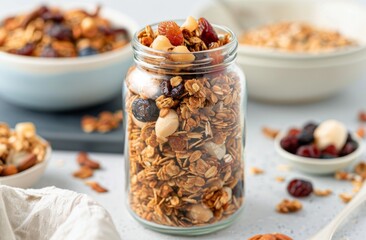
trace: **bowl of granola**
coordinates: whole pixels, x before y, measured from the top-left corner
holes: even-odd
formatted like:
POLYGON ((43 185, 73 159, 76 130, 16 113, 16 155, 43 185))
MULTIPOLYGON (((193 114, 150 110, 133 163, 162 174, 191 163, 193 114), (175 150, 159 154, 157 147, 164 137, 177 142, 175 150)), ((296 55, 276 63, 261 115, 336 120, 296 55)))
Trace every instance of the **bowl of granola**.
POLYGON ((365 45, 366 39, 363 27, 366 23, 366 8, 358 3, 343 0, 331 1, 309 1, 299 0, 293 1, 281 0, 274 1, 266 0, 258 2, 254 0, 244 1, 227 0, 225 6, 217 2, 209 4, 199 10, 199 14, 235 29, 239 39, 238 60, 239 65, 245 70, 248 80, 248 93, 251 98, 272 103, 300 103, 321 100, 336 94, 353 82, 362 78, 366 73, 366 50, 365 45))
POLYGON ((34 8, 24 7, 24 11, 18 9, 12 14, 0 16, 0 59, 2 63, 0 67, 0 96, 7 101, 23 107, 39 110, 45 110, 58 111, 75 109, 90 106, 108 101, 121 92, 123 77, 132 62, 132 52, 130 46, 130 39, 137 28, 135 21, 123 14, 110 8, 83 3, 70 3, 59 6, 41 6, 34 8))
POLYGON ((11 129, 6 123, 0 123, 0 185, 6 185, 21 188, 28 188, 32 186, 37 182, 44 172, 51 157, 51 147, 47 141, 37 135, 35 126, 31 123, 24 122, 16 125, 15 129, 11 129))

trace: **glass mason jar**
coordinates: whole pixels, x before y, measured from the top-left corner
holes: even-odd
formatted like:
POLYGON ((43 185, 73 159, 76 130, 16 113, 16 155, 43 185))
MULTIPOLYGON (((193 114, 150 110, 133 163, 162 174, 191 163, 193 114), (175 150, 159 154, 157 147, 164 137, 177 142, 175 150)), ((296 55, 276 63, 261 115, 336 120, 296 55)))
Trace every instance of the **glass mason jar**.
MULTIPOLYGON (((246 87, 244 74, 235 62, 238 43, 236 37, 229 29, 213 25, 218 34, 228 34, 231 41, 225 45, 214 49, 189 53, 175 53, 159 51, 142 45, 138 39, 138 33, 134 36, 133 45, 135 66, 131 67, 126 77, 124 89, 126 184, 128 209, 134 218, 147 227, 157 231, 173 234, 188 235, 204 234, 227 227, 238 215, 244 203, 244 155, 245 133, 246 87), (182 61, 193 56, 195 60, 191 62, 182 61)), ((151 28, 156 29, 156 24, 151 28)))

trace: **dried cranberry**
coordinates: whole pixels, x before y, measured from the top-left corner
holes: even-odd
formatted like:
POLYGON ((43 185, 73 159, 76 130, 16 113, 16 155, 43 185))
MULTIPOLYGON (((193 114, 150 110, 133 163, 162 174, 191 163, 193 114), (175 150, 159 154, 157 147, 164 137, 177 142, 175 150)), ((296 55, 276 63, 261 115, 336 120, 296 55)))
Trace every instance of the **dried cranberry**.
POLYGON ((326 147, 322 152, 322 158, 333 158, 338 157, 338 152, 335 146, 334 145, 330 145, 326 147))
POLYGON ((177 86, 173 88, 169 80, 165 80, 161 82, 160 87, 163 94, 168 97, 179 98, 184 92, 184 87, 182 83, 181 83, 177 86))
POLYGON ((26 56, 31 56, 33 52, 35 49, 36 45, 33 43, 27 43, 26 45, 16 51, 16 54, 26 56))
POLYGON ((166 22, 161 22, 158 27, 158 31, 160 35, 163 35, 167 37, 172 45, 177 46, 182 45, 184 42, 184 37, 182 32, 180 28, 176 22, 172 21, 164 21, 166 22))
POLYGON ((61 13, 57 12, 45 11, 47 12, 44 12, 41 16, 41 18, 45 21, 52 21, 57 22, 59 23, 63 21, 64 19, 63 15, 61 13))
POLYGON ((40 56, 43 57, 55 58, 58 57, 58 53, 57 52, 51 45, 48 45, 43 48, 40 56))
POLYGON ((316 146, 317 145, 312 144, 310 145, 301 146, 297 151, 296 154, 297 155, 304 157, 315 158, 319 158, 321 156, 321 152, 319 150, 316 146))
POLYGON ((288 136, 289 135, 297 136, 301 131, 299 129, 295 128, 291 128, 288 132, 288 136))
POLYGON ((340 156, 344 156, 349 154, 353 152, 357 149, 358 145, 355 141, 349 141, 351 142, 347 142, 340 152, 340 156))
POLYGON ((283 149, 291 153, 296 153, 297 149, 299 145, 298 144, 298 140, 296 136, 292 135, 289 135, 280 140, 280 144, 283 149))
POLYGON ((154 100, 149 99, 145 99, 137 98, 132 104, 132 112, 135 118, 140 121, 145 122, 156 121, 159 115, 159 110, 154 100))
POLYGON ((50 36, 62 41, 69 41, 73 40, 73 34, 71 28, 68 27, 68 26, 61 24, 54 24, 48 29, 47 34, 50 36))
POLYGON ((299 179, 294 179, 288 184, 287 189, 290 195, 291 195, 298 198, 301 197, 306 197, 310 195, 313 191, 313 187, 311 182, 305 180, 299 179))
POLYGON ((212 42, 216 42, 219 41, 218 35, 210 23, 204 18, 199 18, 198 23, 199 28, 201 32, 201 38, 206 45, 207 46, 209 46, 212 42))

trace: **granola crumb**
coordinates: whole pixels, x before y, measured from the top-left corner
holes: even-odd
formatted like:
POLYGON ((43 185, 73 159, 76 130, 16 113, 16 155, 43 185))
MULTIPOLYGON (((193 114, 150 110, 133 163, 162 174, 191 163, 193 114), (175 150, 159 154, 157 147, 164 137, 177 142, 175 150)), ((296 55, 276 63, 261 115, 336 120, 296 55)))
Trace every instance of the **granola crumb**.
POLYGON ((302 205, 300 201, 296 200, 292 200, 284 199, 276 206, 276 211, 280 213, 284 213, 284 214, 296 212, 301 210, 302 209, 302 205))
POLYGON ((79 170, 75 171, 73 174, 74 177, 82 179, 85 179, 93 176, 93 171, 90 167, 86 166, 81 166, 79 170))
POLYGON ((333 191, 329 189, 315 189, 314 191, 314 195, 321 197, 325 197, 331 195, 333 191))
POLYGON ((366 122, 366 112, 364 111, 360 111, 358 115, 358 120, 361 122, 366 122))
POLYGON ((284 172, 289 172, 291 169, 292 168, 288 165, 280 164, 282 165, 277 165, 276 169, 279 171, 284 172))
POLYGON ((280 183, 284 182, 285 181, 285 177, 280 176, 276 176, 278 177, 275 177, 275 180, 280 183))
POLYGON ((250 173, 253 175, 259 175, 264 173, 264 170, 256 167, 251 167, 250 169, 250 173))
POLYGON ((99 193, 103 193, 108 192, 108 190, 100 185, 98 182, 92 181, 86 181, 85 184, 89 186, 95 191, 99 193))
POLYGON ((359 192, 361 188, 363 185, 363 181, 358 181, 354 180, 353 182, 352 180, 353 190, 351 190, 355 193, 359 192))
POLYGON ((108 111, 104 111, 99 114, 98 117, 96 117, 88 115, 83 116, 81 120, 81 126, 82 130, 86 133, 90 133, 94 132, 105 133, 109 132, 118 128, 123 120, 123 115, 121 110, 119 110, 113 113, 108 111))
POLYGON ((274 233, 270 234, 258 234, 251 237, 247 240, 293 240, 292 238, 286 235, 279 233, 274 233))
POLYGON ((356 132, 356 133, 360 138, 364 138, 366 134, 365 129, 365 128, 361 126, 361 127, 358 128, 356 132))
POLYGON ((340 199, 345 203, 347 203, 351 201, 354 195, 352 194, 344 193, 340 193, 342 194, 339 194, 340 199))
POLYGON ((278 135, 280 131, 277 129, 275 129, 267 127, 263 127, 262 129, 262 133, 265 134, 263 135, 270 139, 275 139, 277 135, 278 135))
POLYGON ((360 176, 364 179, 366 179, 366 162, 360 162, 355 166, 354 171, 355 173, 360 176))

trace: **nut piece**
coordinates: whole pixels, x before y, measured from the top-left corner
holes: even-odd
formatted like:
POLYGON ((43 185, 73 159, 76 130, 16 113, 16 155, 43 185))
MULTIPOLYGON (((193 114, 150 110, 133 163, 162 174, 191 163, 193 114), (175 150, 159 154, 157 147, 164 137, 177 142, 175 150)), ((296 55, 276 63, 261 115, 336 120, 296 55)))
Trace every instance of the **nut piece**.
POLYGON ((86 166, 81 166, 79 170, 75 171, 73 174, 74 177, 82 179, 88 178, 93 176, 93 171, 90 167, 86 166))
POLYGON ((100 184, 94 181, 86 181, 85 184, 89 186, 95 191, 99 193, 103 193, 108 192, 108 190, 100 185, 100 184))
POLYGON ((3 166, 3 169, 1 173, 1 176, 8 176, 13 175, 18 173, 17 167, 14 165, 7 165, 3 166))
POLYGON ((80 152, 77 157, 77 161, 80 166, 86 166, 92 169, 100 169, 100 164, 98 162, 91 160, 86 152, 80 152))
POLYGON ((191 32, 192 32, 197 29, 198 25, 198 23, 194 17, 190 16, 188 16, 185 22, 181 25, 181 29, 186 29, 191 32))
POLYGON ((264 170, 261 169, 256 167, 251 167, 250 169, 250 173, 253 175, 259 175, 264 173, 264 170))
POLYGON ((95 20, 96 19, 94 19, 90 17, 87 17, 83 19, 81 23, 81 27, 82 33, 85 37, 92 38, 98 33, 98 26, 95 20))
POLYGON ((18 171, 21 172, 30 168, 34 166, 37 162, 37 158, 35 154, 28 154, 21 160, 19 165, 17 167, 18 171))
POLYGON ((20 136, 27 138, 31 138, 35 136, 36 134, 36 128, 34 124, 30 122, 26 122, 22 123, 18 123, 15 127, 15 131, 19 137, 20 136))
POLYGON ((328 196, 331 194, 332 194, 332 190, 328 189, 320 190, 322 189, 315 189, 313 193, 317 196, 323 197, 328 196))
POLYGON ((344 203, 347 203, 351 201, 354 195, 352 194, 345 193, 341 193, 340 195, 339 193, 339 196, 344 203))
POLYGON ((220 160, 225 156, 226 152, 226 148, 224 144, 220 145, 214 143, 210 141, 208 143, 207 141, 204 145, 205 150, 212 156, 220 160))
POLYGON ((263 127, 262 129, 262 133, 267 137, 271 139, 275 139, 277 135, 278 135, 280 131, 278 129, 274 129, 267 127, 263 127))
POLYGON ((171 135, 178 129, 179 125, 178 115, 177 114, 174 110, 171 109, 170 108, 169 113, 167 113, 165 117, 159 117, 157 121, 156 120, 155 130, 157 137, 160 138, 164 139, 171 135))
POLYGON ((299 211, 302 209, 302 205, 300 201, 296 200, 290 201, 292 200, 285 199, 276 206, 276 208, 277 212, 287 214, 285 213, 290 213, 299 211))
POLYGON ((275 233, 271 234, 260 234, 253 236, 247 240, 292 240, 292 238, 291 238, 286 235, 278 233, 275 233))
POLYGON ((192 62, 195 60, 195 56, 190 52, 186 46, 176 46, 171 52, 174 54, 171 54, 171 59, 175 62, 192 62))
POLYGON ((170 49, 174 48, 174 47, 170 42, 168 38, 162 35, 158 35, 160 36, 157 36, 151 45, 152 48, 156 50, 164 51, 168 51, 170 49))
POLYGON ((189 212, 190 218, 194 219, 198 223, 205 223, 209 221, 209 220, 213 218, 213 212, 207 207, 201 204, 197 204, 192 206, 189 212))
POLYGON ((335 120, 328 120, 323 122, 315 129, 314 134, 315 142, 318 148, 321 150, 325 149, 326 147, 330 145, 334 145, 338 151, 343 147, 346 142, 347 138, 347 130, 343 123, 340 122, 335 120))

